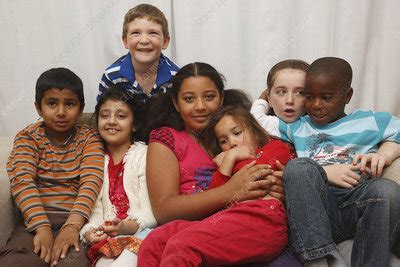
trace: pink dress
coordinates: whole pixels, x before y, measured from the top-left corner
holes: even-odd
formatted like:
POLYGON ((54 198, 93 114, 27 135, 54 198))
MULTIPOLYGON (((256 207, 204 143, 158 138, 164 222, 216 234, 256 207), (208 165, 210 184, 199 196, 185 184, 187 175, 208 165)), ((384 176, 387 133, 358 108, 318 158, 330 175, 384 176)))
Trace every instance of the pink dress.
POLYGON ((180 194, 191 194, 207 190, 212 178, 213 173, 215 172, 217 168, 208 155, 192 137, 185 131, 178 131, 172 128, 166 127, 162 127, 151 132, 149 143, 156 142, 163 144, 173 151, 179 162, 180 182, 180 194))

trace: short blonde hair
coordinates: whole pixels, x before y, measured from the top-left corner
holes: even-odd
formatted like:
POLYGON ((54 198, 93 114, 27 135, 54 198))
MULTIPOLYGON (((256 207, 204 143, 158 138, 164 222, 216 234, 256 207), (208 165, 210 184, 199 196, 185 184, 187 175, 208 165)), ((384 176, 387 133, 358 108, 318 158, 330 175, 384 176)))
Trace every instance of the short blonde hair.
POLYGON ((164 37, 169 37, 168 24, 168 22, 163 12, 156 7, 152 5, 148 4, 140 4, 129 10, 125 15, 123 25, 122 37, 124 40, 127 36, 128 26, 128 24, 138 18, 146 18, 162 26, 162 30, 164 37))

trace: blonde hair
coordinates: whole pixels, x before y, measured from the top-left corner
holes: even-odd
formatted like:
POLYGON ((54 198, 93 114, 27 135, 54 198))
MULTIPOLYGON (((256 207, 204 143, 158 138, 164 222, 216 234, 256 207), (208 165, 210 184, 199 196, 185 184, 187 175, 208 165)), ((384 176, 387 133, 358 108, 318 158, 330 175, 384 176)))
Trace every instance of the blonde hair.
POLYGON ((154 6, 149 4, 140 4, 129 10, 125 15, 123 24, 122 37, 124 40, 127 36, 128 26, 128 24, 138 18, 145 18, 162 26, 162 31, 164 35, 164 37, 169 37, 168 24, 168 22, 164 14, 161 10, 154 6))

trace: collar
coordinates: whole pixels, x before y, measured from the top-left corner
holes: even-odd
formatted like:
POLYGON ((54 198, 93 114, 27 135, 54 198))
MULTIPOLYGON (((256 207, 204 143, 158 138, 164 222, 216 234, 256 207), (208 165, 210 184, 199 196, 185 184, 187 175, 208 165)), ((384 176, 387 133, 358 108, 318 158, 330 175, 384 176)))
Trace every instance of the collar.
MULTIPOLYGON (((156 83, 154 87, 155 88, 164 83, 169 81, 172 77, 170 69, 171 69, 171 65, 168 61, 167 57, 166 57, 161 53, 157 71, 156 83)), ((121 63, 121 67, 120 72, 123 77, 127 79, 136 87, 138 87, 138 83, 135 79, 134 65, 132 64, 131 55, 129 51, 121 63)))

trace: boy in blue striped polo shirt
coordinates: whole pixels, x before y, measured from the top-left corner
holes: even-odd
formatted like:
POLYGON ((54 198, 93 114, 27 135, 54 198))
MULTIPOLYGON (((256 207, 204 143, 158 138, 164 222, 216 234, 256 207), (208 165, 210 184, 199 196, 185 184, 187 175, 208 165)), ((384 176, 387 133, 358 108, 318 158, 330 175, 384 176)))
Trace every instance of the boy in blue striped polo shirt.
POLYGON ((169 82, 172 77, 179 69, 172 61, 162 54, 162 51, 168 47, 170 40, 167 21, 164 14, 156 7, 148 4, 140 4, 128 11, 125 16, 123 26, 122 38, 124 45, 130 52, 120 58, 106 69, 100 81, 97 101, 105 91, 113 84, 117 84, 125 90, 135 94, 139 94, 141 100, 144 102, 153 95, 165 93, 170 85, 169 82))
POLYGON ((354 238, 351 266, 389 266, 390 252, 399 233, 400 205, 400 188, 394 181, 373 176, 358 163, 353 164, 354 158, 359 158, 360 154, 372 162, 384 161, 387 166, 400 155, 400 119, 386 112, 358 111, 346 115, 344 109, 351 99, 353 92, 351 87, 352 71, 350 64, 341 58, 326 57, 318 59, 311 64, 306 76, 306 87, 304 92, 306 99, 305 106, 308 115, 291 124, 287 124, 281 121, 279 127, 282 138, 294 143, 299 158, 288 163, 285 169, 284 177, 290 234, 290 242, 295 251, 308 266, 315 266, 327 260, 331 264, 337 264, 338 254, 335 243, 354 238), (383 142, 392 143, 395 149, 389 150, 381 149, 377 152, 378 145, 383 142))

